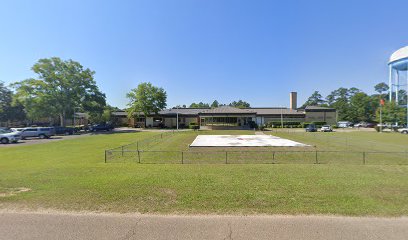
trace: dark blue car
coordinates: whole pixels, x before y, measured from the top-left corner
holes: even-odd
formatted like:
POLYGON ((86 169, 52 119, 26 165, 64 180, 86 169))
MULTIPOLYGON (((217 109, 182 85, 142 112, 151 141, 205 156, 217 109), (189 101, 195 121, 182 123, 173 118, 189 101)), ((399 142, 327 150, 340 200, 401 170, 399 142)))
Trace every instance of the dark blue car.
POLYGON ((109 124, 96 124, 91 126, 90 125, 89 129, 91 132, 100 131, 110 131, 114 129, 113 125, 109 124))

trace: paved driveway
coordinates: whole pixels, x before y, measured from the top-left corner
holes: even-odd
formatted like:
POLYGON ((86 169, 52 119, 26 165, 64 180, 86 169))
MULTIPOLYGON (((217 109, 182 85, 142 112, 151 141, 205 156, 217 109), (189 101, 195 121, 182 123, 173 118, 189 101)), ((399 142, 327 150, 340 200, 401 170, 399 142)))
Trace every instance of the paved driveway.
POLYGON ((14 147, 30 145, 37 144, 49 143, 51 142, 60 141, 66 139, 70 139, 80 137, 84 135, 69 135, 67 136, 54 136, 48 139, 31 138, 23 140, 20 140, 20 141, 16 143, 6 144, 0 144, 0 148, 9 147, 14 147))
POLYGON ((222 239, 243 239, 247 240, 254 239, 305 240, 309 239, 318 240, 329 240, 352 239, 361 240, 380 239, 391 240, 408 238, 408 218, 364 218, 317 216, 176 216, 142 215, 96 214, 31 213, 0 212, 0 240, 13 239, 17 240, 24 239, 39 239, 43 240, 52 239, 96 239, 100 240, 107 239, 123 240, 128 239, 209 239, 213 240, 222 239))
POLYGON ((112 131, 108 132, 104 131, 88 133, 83 132, 83 133, 75 135, 72 135, 54 136, 48 139, 30 138, 24 140, 20 140, 18 143, 8 144, 0 144, 0 148, 5 147, 14 147, 30 145, 37 144, 41 144, 70 139, 77 138, 85 136, 94 135, 106 134, 125 133, 131 133, 140 131, 138 129, 130 128, 117 128, 112 131))

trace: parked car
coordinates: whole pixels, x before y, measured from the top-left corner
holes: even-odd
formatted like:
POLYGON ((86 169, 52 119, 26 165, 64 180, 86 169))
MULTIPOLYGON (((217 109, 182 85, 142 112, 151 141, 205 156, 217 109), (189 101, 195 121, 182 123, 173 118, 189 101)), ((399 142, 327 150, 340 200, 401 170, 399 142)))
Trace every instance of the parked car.
POLYGON ((377 126, 383 128, 383 129, 386 128, 391 128, 391 124, 381 123, 383 124, 377 124, 377 126))
POLYGON ((57 135, 73 135, 76 131, 77 130, 71 127, 64 127, 60 126, 58 127, 54 127, 55 133, 57 135))
POLYGON ((354 127, 358 128, 362 127, 366 127, 367 123, 365 122, 358 122, 360 123, 356 123, 355 122, 354 127))
POLYGON ((20 132, 24 130, 24 128, 11 128, 12 131, 16 132, 20 132))
POLYGON ((25 139, 28 138, 37 137, 41 139, 50 138, 50 137, 55 135, 55 133, 54 128, 50 127, 27 127, 29 128, 24 128, 21 132, 21 139, 25 139))
POLYGON ((21 138, 21 133, 10 130, 0 129, 0 142, 3 144, 14 143, 18 142, 21 138))
POLYGON ((378 124, 373 123, 366 123, 365 128, 373 128, 378 124))
POLYGON ((359 127, 366 128, 373 128, 377 125, 374 123, 361 122, 359 123, 354 124, 354 127, 361 128, 359 127))
POLYGON ((347 121, 341 121, 337 123, 337 126, 340 128, 345 128, 352 127, 353 125, 351 122, 347 121))
POLYGON ((308 125, 305 129, 306 131, 307 132, 317 132, 317 129, 315 125, 313 124, 308 125))
POLYGON ((398 132, 402 133, 403 134, 408 134, 408 128, 401 128, 397 130, 399 131, 398 132))
POLYGON ((321 128, 321 132, 332 132, 333 130, 331 126, 329 125, 323 125, 321 128))
POLYGON ((91 126, 90 126, 89 130, 93 132, 98 131, 110 131, 114 129, 113 125, 109 124, 96 124, 91 126))

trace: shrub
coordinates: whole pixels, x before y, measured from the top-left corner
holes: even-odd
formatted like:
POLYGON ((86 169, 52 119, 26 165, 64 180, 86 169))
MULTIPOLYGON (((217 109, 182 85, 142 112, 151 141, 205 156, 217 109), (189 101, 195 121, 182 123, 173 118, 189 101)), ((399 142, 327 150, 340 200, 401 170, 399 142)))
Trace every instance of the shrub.
POLYGON ((200 128, 201 127, 197 124, 199 123, 194 122, 190 122, 188 128, 190 129, 194 129, 195 130, 200 128))
POLYGON ((248 124, 250 128, 258 128, 258 127, 257 123, 253 121, 249 121, 248 124))
MULTIPOLYGON (((284 121, 283 123, 283 127, 288 128, 295 128, 300 127, 301 123, 300 122, 290 121, 284 121)), ((265 124, 265 126, 269 128, 280 128, 282 126, 282 122, 280 121, 271 121, 265 124)))

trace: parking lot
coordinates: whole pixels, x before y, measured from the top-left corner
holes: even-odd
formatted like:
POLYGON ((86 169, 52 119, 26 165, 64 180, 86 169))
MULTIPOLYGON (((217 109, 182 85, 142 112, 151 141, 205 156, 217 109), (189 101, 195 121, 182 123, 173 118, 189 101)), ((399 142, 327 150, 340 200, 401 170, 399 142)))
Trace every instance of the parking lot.
POLYGON ((48 139, 30 138, 22 140, 20 140, 16 143, 4 144, 0 144, 0 148, 9 147, 28 146, 26 145, 41 144, 47 143, 69 139, 76 138, 89 135, 91 134, 79 134, 77 135, 58 136, 54 136, 48 139))
POLYGON ((52 136, 51 138, 41 139, 37 137, 33 138, 29 138, 22 140, 20 140, 16 143, 4 144, 0 144, 0 148, 24 146, 38 144, 42 144, 54 142, 68 139, 72 139, 86 136, 104 134, 126 133, 135 132, 139 131, 139 130, 132 128, 116 128, 111 131, 85 132, 81 132, 80 134, 70 135, 64 135, 52 136))

